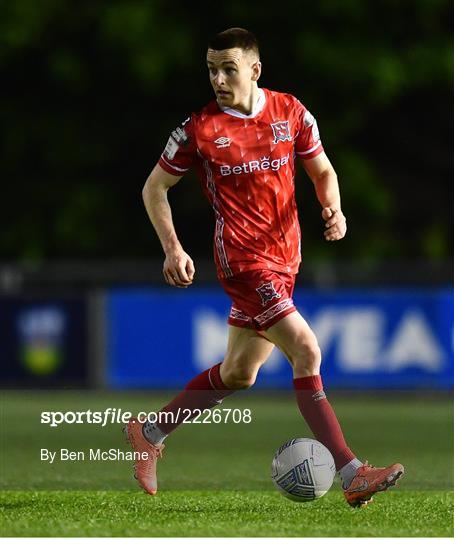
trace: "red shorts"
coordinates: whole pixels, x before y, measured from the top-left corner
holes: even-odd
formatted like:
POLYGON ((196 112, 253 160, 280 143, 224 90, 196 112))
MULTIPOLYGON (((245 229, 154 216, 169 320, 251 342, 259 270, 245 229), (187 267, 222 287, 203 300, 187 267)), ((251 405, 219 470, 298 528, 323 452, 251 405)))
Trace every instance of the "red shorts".
POLYGON ((263 269, 264 270, 254 270, 241 273, 231 278, 225 278, 220 280, 222 286, 232 301, 232 305, 228 321, 230 325, 249 328, 256 330, 266 330, 290 313, 296 311, 292 298, 296 275, 275 272, 263 269))

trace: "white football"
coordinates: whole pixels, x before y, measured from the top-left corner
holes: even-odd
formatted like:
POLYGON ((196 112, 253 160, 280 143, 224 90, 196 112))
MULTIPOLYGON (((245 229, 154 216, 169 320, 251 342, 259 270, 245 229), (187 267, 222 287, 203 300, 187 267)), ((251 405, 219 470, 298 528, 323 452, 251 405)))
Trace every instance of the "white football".
POLYGON ((312 501, 321 497, 329 490, 333 482, 336 472, 335 464, 332 455, 326 447, 318 441, 307 438, 296 438, 287 442, 278 449, 272 462, 272 479, 276 487, 283 495, 292 500, 298 502, 312 501))

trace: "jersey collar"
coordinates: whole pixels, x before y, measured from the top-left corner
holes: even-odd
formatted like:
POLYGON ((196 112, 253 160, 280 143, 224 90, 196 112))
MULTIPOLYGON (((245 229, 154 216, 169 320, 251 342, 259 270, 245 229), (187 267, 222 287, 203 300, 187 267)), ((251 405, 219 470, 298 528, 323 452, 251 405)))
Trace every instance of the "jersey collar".
POLYGON ((265 105, 266 101, 265 93, 263 89, 259 88, 258 91, 258 99, 251 113, 249 114, 245 114, 238 111, 237 110, 219 105, 220 109, 225 113, 239 118, 253 118, 259 114, 263 109, 265 105))

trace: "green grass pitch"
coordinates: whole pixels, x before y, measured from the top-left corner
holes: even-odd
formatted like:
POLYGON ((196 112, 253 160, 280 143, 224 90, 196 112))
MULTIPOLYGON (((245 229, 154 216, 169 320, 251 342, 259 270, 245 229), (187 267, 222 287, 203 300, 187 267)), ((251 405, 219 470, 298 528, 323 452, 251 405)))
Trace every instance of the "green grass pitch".
POLYGON ((133 412, 158 410, 170 395, 155 393, 65 391, 57 392, 7 391, 2 396, 0 530, 3 536, 329 536, 452 536, 454 503, 454 417, 451 397, 431 395, 350 395, 334 394, 329 397, 335 407, 350 445, 360 457, 378 466, 399 460, 406 466, 406 473, 397 489, 377 495, 374 503, 362 509, 351 509, 344 501, 338 480, 327 495, 318 501, 299 504, 286 500, 273 487, 269 476, 271 459, 278 446, 292 437, 311 435, 300 416, 291 392, 268 394, 249 392, 226 399, 222 407, 252 410, 251 424, 184 425, 170 438, 159 466, 160 491, 155 498, 141 492, 132 476, 132 464, 128 462, 73 461, 46 463, 40 461, 40 448, 86 451, 90 448, 127 450, 119 425, 98 426, 83 424, 65 425, 55 428, 39 424, 40 415, 43 410, 64 411, 103 410, 110 406, 133 412))

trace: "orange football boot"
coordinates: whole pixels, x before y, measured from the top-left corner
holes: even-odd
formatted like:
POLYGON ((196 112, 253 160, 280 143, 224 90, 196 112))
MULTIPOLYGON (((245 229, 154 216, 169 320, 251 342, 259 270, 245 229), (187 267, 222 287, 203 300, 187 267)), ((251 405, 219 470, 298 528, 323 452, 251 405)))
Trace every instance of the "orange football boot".
POLYGON ((158 445, 154 445, 145 438, 142 432, 143 424, 136 418, 131 418, 128 423, 124 428, 125 435, 135 452, 146 453, 148 457, 145 459, 136 459, 134 466, 135 473, 134 476, 138 481, 140 485, 145 491, 151 495, 157 494, 157 478, 156 471, 157 459, 162 456, 162 452, 165 446, 164 444, 158 445))
POLYGON ((371 502, 374 494, 381 491, 385 491, 390 487, 395 485, 397 481, 404 473, 404 466, 398 463, 392 465, 388 467, 378 468, 372 466, 366 461, 364 465, 359 467, 348 488, 344 489, 344 494, 347 501, 351 506, 356 507, 364 506, 371 502))

